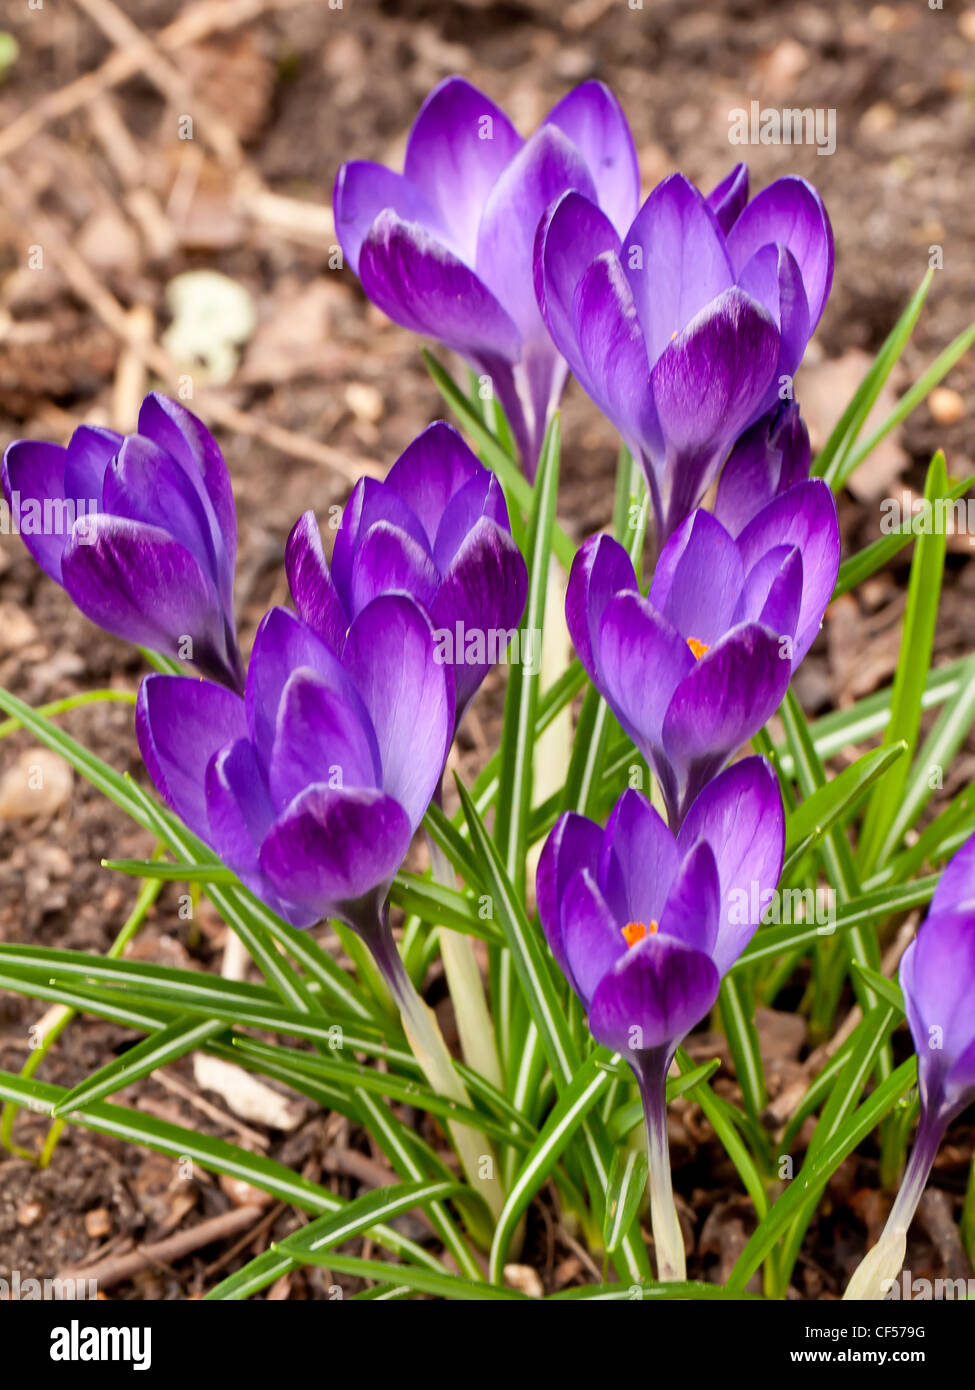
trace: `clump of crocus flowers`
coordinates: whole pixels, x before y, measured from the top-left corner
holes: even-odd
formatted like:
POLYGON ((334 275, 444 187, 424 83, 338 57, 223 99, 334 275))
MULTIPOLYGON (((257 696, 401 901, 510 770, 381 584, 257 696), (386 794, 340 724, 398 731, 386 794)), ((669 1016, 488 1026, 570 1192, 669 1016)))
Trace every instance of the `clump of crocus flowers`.
MULTIPOLYGON (((762 757, 734 758, 775 712, 818 631, 836 582, 840 547, 835 504, 827 483, 810 477, 809 442, 791 382, 828 297, 833 269, 832 231, 818 192, 799 178, 781 178, 750 200, 747 169, 739 165, 708 195, 675 173, 642 203, 634 142, 616 98, 597 81, 573 90, 526 141, 499 108, 462 78, 450 78, 429 94, 409 136, 403 173, 356 161, 342 166, 335 187, 335 223, 345 256, 370 298, 398 322, 457 351, 489 384, 504 411, 529 481, 570 369, 614 425, 646 476, 658 557, 646 592, 627 550, 605 534, 588 538, 574 557, 566 597, 567 628, 586 672, 654 773, 657 797, 627 790, 602 826, 579 814, 561 814, 542 849, 536 880, 540 925, 557 963, 586 1010, 591 1035, 630 1063, 644 1104, 650 1161, 651 1215, 659 1279, 685 1278, 684 1248, 673 1200, 667 1140, 665 1080, 681 1041, 711 1012, 723 980, 760 924, 738 904, 768 902, 783 869, 784 814, 777 776, 762 757)), ((467 654, 464 632, 510 634, 522 620, 530 582, 501 483, 448 424, 434 422, 405 449, 382 483, 367 477, 355 486, 328 555, 313 510, 294 523, 284 553, 294 609, 274 608, 262 619, 245 671, 232 608, 237 525, 229 476, 216 442, 184 405, 151 394, 130 437, 84 425, 65 446, 20 440, 5 451, 2 478, 9 505, 27 513, 60 507, 63 529, 20 527, 31 555, 97 625, 196 671, 146 677, 136 704, 139 748, 160 796, 262 902, 298 929, 334 918, 355 931, 372 953, 433 1087, 458 1098, 447 1049, 403 966, 388 919, 388 892, 440 787, 455 731, 490 668, 491 656, 467 654)), ((947 1124, 975 1094, 975 1030, 966 998, 975 975, 975 841, 950 866, 900 971, 920 1070, 921 1120, 914 1152, 885 1234, 853 1280, 848 1296, 870 1297, 903 1257, 905 1232, 947 1124)), ((457 1145, 472 1183, 479 1155, 457 1145)), ((480 1189, 496 1212, 498 1191, 480 1189)))

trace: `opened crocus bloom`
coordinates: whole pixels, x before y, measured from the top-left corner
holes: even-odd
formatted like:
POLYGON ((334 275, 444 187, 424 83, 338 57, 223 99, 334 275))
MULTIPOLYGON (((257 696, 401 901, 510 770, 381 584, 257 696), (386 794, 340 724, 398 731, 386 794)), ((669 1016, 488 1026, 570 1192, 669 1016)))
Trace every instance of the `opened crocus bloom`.
POLYGON ((504 650, 523 613, 528 583, 526 563, 511 537, 507 510, 498 479, 480 464, 455 430, 444 422, 435 422, 414 440, 393 466, 384 482, 362 478, 352 493, 335 540, 331 569, 326 562, 314 513, 308 511, 297 522, 287 542, 286 563, 292 594, 300 616, 335 650, 342 650, 350 622, 379 594, 395 591, 407 591, 427 610, 437 634, 437 655, 454 670, 457 723, 486 674, 504 650))
POLYGON ((121 638, 195 665, 204 674, 236 690, 243 687, 243 673, 234 624, 233 587, 237 539, 235 509, 227 467, 216 442, 198 419, 177 402, 153 392, 142 402, 136 434, 124 436, 103 428, 79 426, 66 448, 39 441, 16 441, 6 449, 2 469, 4 492, 28 550, 43 570, 62 586, 87 618, 121 638))
POLYGON ((401 968, 383 913, 387 891, 438 784, 453 731, 454 698, 451 669, 436 662, 430 621, 408 595, 376 597, 351 624, 340 657, 287 609, 271 609, 260 626, 250 661, 244 698, 210 683, 156 674, 143 680, 137 706, 138 745, 154 783, 169 805, 259 897, 294 926, 308 927, 326 916, 342 919, 362 935, 394 985, 401 968))
POLYGON ((785 822, 777 782, 765 760, 752 756, 725 770, 701 792, 675 836, 641 793, 627 790, 617 803, 604 831, 580 814, 562 815, 544 847, 537 874, 537 901, 541 922, 554 956, 588 1012, 590 1029, 596 1040, 621 1053, 634 1068, 644 1101, 650 1147, 652 1208, 660 1278, 683 1278, 683 1245, 673 1211, 666 1138, 665 1077, 680 1041, 708 1012, 716 1000, 721 979, 745 948, 758 924, 758 904, 767 902, 782 870, 785 822))
POLYGON ((566 368, 539 315, 532 287, 532 253, 536 229, 547 207, 568 189, 577 189, 596 205, 620 234, 630 225, 639 203, 639 176, 633 139, 617 101, 603 84, 589 81, 574 90, 552 110, 529 140, 524 140, 494 103, 463 79, 452 76, 429 94, 409 134, 403 175, 368 161, 347 163, 339 170, 334 193, 335 226, 345 256, 370 298, 394 320, 457 351, 478 372, 489 376, 509 419, 526 471, 533 476, 546 424, 564 386, 566 368))
POLYGON ((838 573, 839 537, 835 505, 829 487, 819 479, 793 486, 763 508, 735 539, 708 511, 695 511, 663 547, 647 597, 640 595, 632 563, 623 547, 605 534, 590 538, 577 553, 570 575, 565 606, 569 630, 582 663, 622 725, 655 770, 673 827, 678 828, 694 798, 741 744, 756 733, 779 706, 792 675, 817 634, 838 573))
POLYGON ((844 1297, 855 1300, 883 1299, 903 1265, 907 1234, 948 1124, 975 1100, 975 836, 964 844, 944 871, 930 905, 928 916, 902 958, 899 976, 904 995, 909 1026, 917 1054, 920 1117, 914 1147, 885 1229, 854 1275, 844 1297))
POLYGON ((539 228, 535 251, 535 286, 539 305, 554 341, 583 387, 612 421, 645 470, 661 541, 677 528, 716 477, 735 439, 753 422, 773 408, 791 380, 824 307, 832 279, 833 247, 830 225, 819 194, 801 178, 782 178, 747 203, 748 172, 740 165, 707 199, 679 173, 668 178, 655 189, 623 234, 583 190, 565 193, 539 228))

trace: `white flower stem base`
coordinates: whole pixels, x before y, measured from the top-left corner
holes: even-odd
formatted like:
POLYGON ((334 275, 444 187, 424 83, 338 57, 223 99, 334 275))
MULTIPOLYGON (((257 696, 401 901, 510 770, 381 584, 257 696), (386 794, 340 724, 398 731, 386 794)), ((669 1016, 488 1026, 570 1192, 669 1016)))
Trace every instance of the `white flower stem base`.
POLYGON ((650 1208, 658 1282, 682 1282, 686 1280, 686 1256, 683 1238, 673 1194, 667 1128, 666 1101, 666 1080, 670 1057, 664 1048, 641 1054, 640 1062, 634 1065, 643 1100, 648 1140, 650 1208))

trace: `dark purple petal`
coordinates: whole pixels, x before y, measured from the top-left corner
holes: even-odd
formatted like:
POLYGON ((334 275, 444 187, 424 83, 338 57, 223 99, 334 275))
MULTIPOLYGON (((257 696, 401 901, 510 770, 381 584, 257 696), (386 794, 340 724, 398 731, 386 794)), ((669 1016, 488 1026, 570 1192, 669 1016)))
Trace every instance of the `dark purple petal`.
POLYGON ((268 771, 271 797, 275 808, 283 809, 310 784, 322 784, 334 789, 380 789, 382 781, 382 767, 375 733, 358 708, 347 700, 321 677, 306 668, 291 674, 283 690, 278 710, 275 738, 268 771))
POLYGON ((721 524, 709 512, 698 510, 691 514, 665 544, 659 557, 648 596, 649 602, 686 638, 692 638, 709 646, 718 640, 732 623, 744 579, 744 570, 736 544, 721 524))
POLYGON ((601 979, 627 949, 620 925, 607 905, 590 871, 584 868, 572 876, 566 888, 561 908, 562 942, 568 967, 567 977, 583 1003, 587 1007, 601 979))
MULTIPOLYGON (((507 633, 516 632, 524 610, 528 587, 527 567, 519 549, 508 533, 484 516, 472 529, 456 554, 430 607, 430 616, 439 636, 445 632, 451 635, 454 651, 455 714, 458 721, 488 671, 508 646, 507 633), (484 638, 484 660, 477 660, 477 634, 484 638), (465 636, 463 655, 457 650, 458 624, 465 636), (472 652, 466 643, 473 634, 476 641, 472 652)), ((529 654, 522 651, 520 659, 527 659, 529 654)))
POLYGON ((676 1044, 707 1014, 717 997, 720 980, 710 956, 658 931, 645 937, 625 953, 599 983, 589 1010, 589 1026, 597 1041, 623 1054, 676 1044))
POLYGON ((479 470, 451 499, 443 513, 436 533, 433 550, 435 564, 442 575, 446 573, 462 544, 476 524, 484 518, 510 535, 510 524, 503 493, 497 478, 487 470, 479 470))
POLYGON ((601 82, 589 81, 579 85, 557 104, 545 119, 545 124, 555 125, 571 140, 583 157, 592 177, 600 206, 622 236, 633 220, 639 203, 640 179, 636 148, 624 113, 613 93, 601 82))
POLYGON ((197 668, 226 684, 238 685, 242 677, 234 636, 223 617, 213 583, 190 552, 163 530, 124 518, 101 514, 77 524, 62 558, 63 585, 76 605, 90 620, 123 639, 179 659, 191 660, 197 668))
POLYGON ((348 620, 338 595, 324 553, 318 523, 313 511, 308 510, 298 519, 289 535, 285 552, 285 565, 292 597, 300 617, 321 638, 337 652, 344 644, 348 620))
POLYGON ((552 124, 540 127, 501 174, 486 200, 477 235, 476 273, 515 322, 526 339, 544 332, 533 290, 532 267, 535 235, 544 212, 566 191, 574 190, 596 202, 596 190, 584 159, 573 143, 552 124))
POLYGON ((715 853, 722 898, 722 916, 718 939, 711 952, 721 976, 725 975, 751 938, 779 880, 784 856, 784 813, 776 776, 764 760, 754 755, 732 765, 708 783, 693 802, 678 833, 678 848, 684 853, 698 841, 706 841, 715 853))
POLYGON ((66 504, 64 479, 65 451, 62 447, 42 441, 18 440, 8 446, 3 455, 2 473, 4 493, 10 510, 11 526, 17 528, 29 553, 42 570, 58 583, 62 584, 61 561, 74 518, 74 509, 66 504), (66 525, 52 526, 44 521, 45 507, 49 517, 62 516, 66 525))
POLYGON ((659 932, 677 938, 687 945, 713 956, 719 930, 721 901, 720 882, 714 852, 708 843, 700 841, 681 863, 670 889, 659 923, 659 932))
POLYGON ((404 859, 413 832, 406 812, 394 798, 375 790, 333 790, 321 784, 307 788, 278 819, 261 845, 259 865, 278 894, 314 918, 345 914, 345 907, 389 883, 404 859))
MULTIPOLYGON (((772 393, 776 393, 784 378, 791 378, 802 358, 812 330, 806 297, 799 266, 787 248, 769 245, 761 248, 742 270, 738 282, 741 288, 769 310, 780 330, 780 350, 777 371, 778 381, 773 385, 772 393)), ((770 409, 776 396, 772 394, 769 403, 770 409)))
POLYGON ((140 685, 136 709, 136 733, 141 756, 160 795, 192 831, 206 841, 210 841, 205 786, 205 772, 215 753, 248 734, 244 706, 239 696, 216 684, 191 678, 154 674, 145 678, 140 685))
POLYGON ((491 190, 524 143, 502 110, 463 78, 455 76, 443 80, 427 97, 415 121, 408 140, 404 168, 405 178, 415 187, 433 209, 440 225, 447 230, 452 245, 459 255, 473 266, 481 215, 491 190))
POLYGON ((596 670, 599 632, 606 605, 619 592, 639 592, 633 565, 625 549, 611 537, 601 534, 590 537, 579 549, 573 559, 566 591, 566 616, 569 633, 579 658, 592 677, 596 670))
POLYGON ((721 472, 714 508, 714 513, 732 535, 737 535, 774 496, 808 477, 810 462, 809 437, 797 404, 792 400, 775 411, 763 417, 745 432, 736 443, 721 472))
POLYGON ((86 510, 101 510, 103 482, 106 470, 122 444, 124 436, 105 428, 83 425, 74 430, 67 446, 64 467, 64 496, 86 504, 86 510))
POLYGON ((434 635, 430 621, 414 601, 403 595, 386 595, 375 599, 356 617, 350 629, 342 662, 356 683, 376 733, 383 774, 383 788, 402 805, 413 827, 419 824, 439 784, 454 730, 454 691, 451 670, 437 661, 434 635))
POLYGON ((456 429, 444 421, 435 421, 418 435, 394 463, 385 480, 385 487, 399 496, 407 505, 423 527, 431 553, 442 517, 449 503, 466 484, 481 474, 491 476, 468 447, 456 429))
POLYGON ((802 555, 803 571, 803 591, 793 651, 793 669, 802 660, 819 630, 825 610, 835 586, 839 564, 840 542, 835 502, 830 487, 822 479, 814 479, 799 484, 772 500, 738 536, 738 547, 747 571, 751 569, 768 549, 781 545, 796 546, 802 555))
POLYGON ((747 166, 743 163, 738 163, 731 171, 712 191, 707 197, 706 201, 723 233, 727 235, 747 203, 749 187, 749 176, 747 166))
POLYGON ((782 657, 778 635, 751 623, 731 630, 698 661, 678 686, 663 721, 662 743, 668 760, 679 771, 682 793, 677 819, 679 823, 695 795, 740 745, 753 736, 779 707, 791 675, 791 663, 782 657))
POLYGON ((376 163, 365 161, 353 161, 342 165, 337 174, 333 195, 333 209, 337 236, 345 258, 353 272, 358 274, 361 248, 379 214, 388 209, 407 222, 421 225, 447 243, 449 236, 437 213, 414 184, 403 176, 376 163))
POLYGON ((414 332, 434 338, 468 358, 512 363, 518 360, 522 348, 518 326, 479 277, 417 222, 404 221, 391 210, 380 212, 362 246, 358 268, 365 292, 391 319, 414 332))
POLYGON ((734 623, 753 621, 759 623, 791 641, 795 635, 803 594, 803 568, 801 554, 797 547, 784 545, 775 547, 764 555, 748 574, 733 618, 734 623))
POLYGON ((712 301, 733 286, 735 279, 717 220, 698 190, 683 176, 675 173, 661 182, 648 197, 624 239, 620 254, 646 341, 649 362, 655 364, 669 343, 712 301))
POLYGON ((566 888, 572 876, 581 869, 587 869, 595 875, 601 851, 602 837, 600 829, 590 820, 576 813, 563 813, 556 822, 546 841, 539 859, 536 875, 536 900, 540 921, 553 954, 564 974, 569 974, 562 938, 561 910, 566 888))
POLYGON ((618 798, 607 823, 598 873, 598 880, 604 896, 621 923, 636 921, 647 925, 652 921, 660 921, 679 863, 679 855, 674 837, 645 795, 634 789, 628 789, 618 798))
POLYGON ((582 277, 597 258, 607 252, 619 252, 619 238, 608 218, 595 204, 578 193, 571 192, 564 195, 539 223, 534 244, 534 287, 540 311, 556 346, 580 378, 588 372, 588 365, 581 361, 573 313, 573 304, 576 288, 582 277))
POLYGON ((832 231, 821 197, 813 187, 802 179, 790 176, 776 180, 753 199, 739 216, 728 235, 728 250, 737 276, 760 248, 770 243, 787 247, 799 265, 809 309, 810 325, 813 329, 819 321, 831 284, 833 269, 833 244, 832 231))
POLYGON ((428 608, 440 586, 440 575, 425 549, 399 528, 382 521, 374 524, 360 537, 353 564, 350 582, 350 612, 355 615, 380 594, 397 590, 412 594, 421 605, 428 608))

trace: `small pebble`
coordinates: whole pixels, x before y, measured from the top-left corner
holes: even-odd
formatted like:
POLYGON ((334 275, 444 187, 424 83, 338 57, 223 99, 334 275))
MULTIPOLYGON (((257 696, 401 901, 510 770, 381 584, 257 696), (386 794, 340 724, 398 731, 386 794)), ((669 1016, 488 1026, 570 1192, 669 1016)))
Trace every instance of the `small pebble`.
POLYGON ((931 415, 936 422, 941 425, 952 425, 957 423, 965 417, 966 411, 964 400, 960 394, 953 389, 945 387, 937 387, 932 390, 928 399, 928 404, 931 415))

